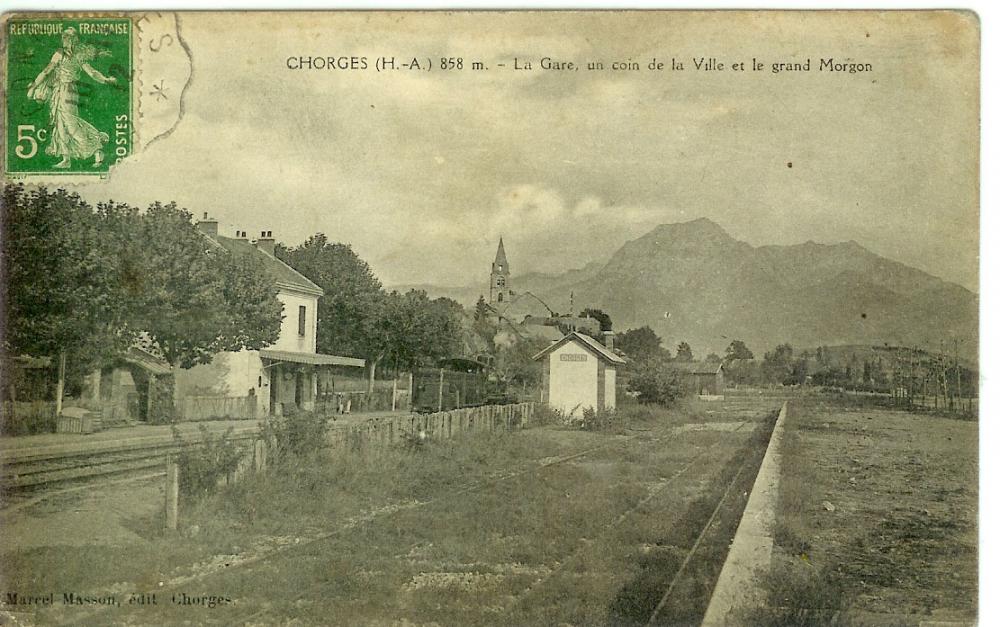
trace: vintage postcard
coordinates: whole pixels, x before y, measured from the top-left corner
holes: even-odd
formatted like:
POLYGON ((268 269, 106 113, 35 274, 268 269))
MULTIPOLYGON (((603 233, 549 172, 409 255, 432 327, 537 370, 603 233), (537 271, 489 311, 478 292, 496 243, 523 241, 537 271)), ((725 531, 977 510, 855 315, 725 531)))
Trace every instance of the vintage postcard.
POLYGON ((15 625, 970 625, 979 621, 979 209, 980 23, 975 13, 959 11, 593 11, 17 12, 2 15, 2 413, 0 417, 0 623, 15 625))

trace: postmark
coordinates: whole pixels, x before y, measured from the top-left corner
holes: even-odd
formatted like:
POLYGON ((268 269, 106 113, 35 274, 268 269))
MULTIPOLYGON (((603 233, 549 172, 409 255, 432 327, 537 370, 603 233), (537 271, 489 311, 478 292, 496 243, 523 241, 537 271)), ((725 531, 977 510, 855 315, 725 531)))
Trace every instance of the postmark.
POLYGON ((16 16, 6 21, 5 140, 5 173, 10 178, 29 178, 43 176, 107 176, 111 167, 134 153, 135 123, 133 22, 128 17, 91 17, 69 18, 16 16))

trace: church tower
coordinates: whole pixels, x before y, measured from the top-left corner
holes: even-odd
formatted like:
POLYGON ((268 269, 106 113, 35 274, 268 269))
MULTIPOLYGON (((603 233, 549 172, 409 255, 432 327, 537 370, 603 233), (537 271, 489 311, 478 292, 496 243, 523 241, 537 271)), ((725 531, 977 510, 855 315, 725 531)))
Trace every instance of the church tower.
POLYGON ((510 271, 505 254, 502 237, 501 236, 495 259, 492 265, 490 280, 490 304, 495 304, 502 303, 512 294, 510 282, 510 271))

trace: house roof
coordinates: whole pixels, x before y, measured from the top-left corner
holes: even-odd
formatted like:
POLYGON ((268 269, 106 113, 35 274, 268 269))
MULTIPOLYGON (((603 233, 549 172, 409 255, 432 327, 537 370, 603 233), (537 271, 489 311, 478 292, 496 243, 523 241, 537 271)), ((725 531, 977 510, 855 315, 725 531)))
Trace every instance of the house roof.
POLYGON ((347 357, 315 353, 305 353, 268 349, 261 349, 259 355, 263 358, 275 361, 298 363, 310 365, 337 365, 359 367, 364 367, 366 362, 362 359, 347 357))
POLYGON ((722 362, 715 363, 711 362, 671 362, 671 367, 676 370, 690 374, 717 374, 722 368, 722 362))
POLYGON ((211 237, 206 235, 211 240, 234 255, 242 255, 255 254, 263 261, 267 272, 274 280, 278 287, 307 293, 319 296, 323 295, 323 291, 320 287, 300 273, 274 256, 260 249, 248 240, 231 238, 220 236, 211 237))
POLYGON ((169 363, 164 359, 149 351, 134 345, 123 355, 122 359, 127 362, 143 368, 148 372, 154 375, 166 375, 171 373, 171 368, 169 363))
POLYGON ((525 335, 529 335, 533 337, 544 339, 555 342, 563 338, 563 333, 557 327, 553 326, 537 324, 522 324, 520 328, 525 335))
POLYGON ((576 342, 580 344, 599 358, 611 363, 618 364, 626 364, 625 360, 610 350, 592 337, 576 332, 572 332, 553 344, 541 351, 532 358, 538 361, 553 351, 570 342, 576 342))

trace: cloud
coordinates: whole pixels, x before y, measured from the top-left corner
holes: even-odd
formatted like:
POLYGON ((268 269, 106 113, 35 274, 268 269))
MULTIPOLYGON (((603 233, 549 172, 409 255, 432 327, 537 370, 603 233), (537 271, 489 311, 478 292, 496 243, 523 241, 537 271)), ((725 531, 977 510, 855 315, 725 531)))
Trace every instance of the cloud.
POLYGON ((198 214, 205 211, 247 231, 269 229, 291 245, 318 231, 354 246, 386 282, 470 283, 486 272, 502 233, 515 271, 577 268, 661 223, 708 217, 751 244, 854 240, 968 287, 976 284, 977 200, 973 140, 978 129, 975 106, 962 107, 958 94, 975 89, 975 78, 949 49, 912 43, 938 32, 916 17, 895 14, 866 25, 874 37, 858 43, 847 30, 819 28, 820 18, 750 20, 735 13, 564 14, 423 13, 417 14, 322 13, 248 14, 233 23, 231 14, 186 14, 181 22, 196 65, 183 122, 173 134, 114 171, 111 180, 80 188, 96 201, 110 196, 144 206, 154 200, 176 200, 198 214), (699 56, 714 48, 735 57, 786 59, 791 54, 845 48, 872 59, 880 68, 876 81, 847 77, 626 72, 521 72, 496 66, 515 57, 604 61, 699 56), (490 70, 396 72, 290 71, 283 64, 289 54, 422 57, 462 56, 466 64, 481 59, 490 70), (249 46, 232 46, 233 28, 249 46))

